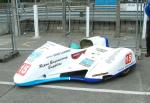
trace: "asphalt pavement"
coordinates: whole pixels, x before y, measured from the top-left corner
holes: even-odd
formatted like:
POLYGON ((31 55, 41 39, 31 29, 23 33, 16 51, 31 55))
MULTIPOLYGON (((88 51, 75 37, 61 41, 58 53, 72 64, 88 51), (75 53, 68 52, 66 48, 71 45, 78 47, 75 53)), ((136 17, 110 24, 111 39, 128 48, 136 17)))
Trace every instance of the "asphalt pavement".
MULTIPOLYGON (((146 58, 144 57, 140 60, 137 61, 137 65, 135 70, 124 77, 120 77, 106 82, 93 84, 87 83, 69 81, 57 82, 48 83, 36 86, 30 87, 18 87, 14 85, 13 81, 13 77, 16 71, 21 64, 28 56, 32 51, 33 50, 40 46, 44 43, 49 40, 63 45, 68 46, 70 42, 74 41, 78 42, 82 38, 84 38, 84 35, 79 35, 67 36, 67 37, 61 34, 54 34, 56 35, 48 34, 49 35, 44 34, 40 36, 40 38, 35 39, 34 36, 29 34, 30 35, 24 35, 16 38, 17 43, 16 44, 16 45, 19 50, 20 55, 19 56, 4 63, 0 63, 0 103, 150 103, 150 74, 150 58, 146 58)), ((134 47, 135 43, 135 39, 131 40, 133 38, 127 37, 125 37, 121 39, 123 40, 116 41, 119 39, 114 40, 110 38, 110 46, 117 46, 118 44, 122 46, 127 46, 134 47), (133 42, 128 42, 128 41, 132 41, 133 42)), ((0 48, 1 48, 0 52, 1 56, 2 56, 9 51, 5 51, 5 49, 10 49, 11 47, 11 41, 8 34, 3 36, 0 36, 0 44, 1 42, 0 48)))

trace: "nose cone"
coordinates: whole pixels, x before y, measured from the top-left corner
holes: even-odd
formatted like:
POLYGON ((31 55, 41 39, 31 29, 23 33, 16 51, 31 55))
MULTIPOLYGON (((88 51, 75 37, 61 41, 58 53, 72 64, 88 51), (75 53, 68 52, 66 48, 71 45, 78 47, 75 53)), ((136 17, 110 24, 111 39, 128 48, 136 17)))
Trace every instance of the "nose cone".
POLYGON ((16 73, 14 76, 14 83, 19 86, 20 85, 24 84, 26 82, 26 78, 25 77, 20 75, 16 73))
POLYGON ((17 84, 22 84, 26 82, 29 70, 29 68, 32 66, 29 64, 25 63, 24 62, 15 74, 14 77, 14 82, 17 86, 17 84))

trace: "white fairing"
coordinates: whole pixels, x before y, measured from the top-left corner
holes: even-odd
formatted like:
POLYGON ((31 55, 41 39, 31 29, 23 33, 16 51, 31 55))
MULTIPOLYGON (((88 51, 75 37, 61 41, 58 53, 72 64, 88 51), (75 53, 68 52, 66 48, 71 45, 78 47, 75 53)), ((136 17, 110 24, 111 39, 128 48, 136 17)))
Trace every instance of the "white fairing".
MULTIPOLYGON (((84 70, 87 71, 85 75, 84 74, 84 78, 97 79, 103 79, 103 76, 108 75, 116 75, 121 72, 133 65, 137 63, 136 62, 135 56, 132 50, 127 48, 116 48, 116 49, 103 46, 99 45, 95 45, 91 47, 84 49, 79 49, 77 50, 62 46, 52 42, 48 42, 44 44, 44 45, 37 49, 29 56, 18 70, 14 76, 14 82, 18 85, 24 86, 24 84, 27 83, 33 82, 36 84, 49 81, 55 81, 56 78, 60 80, 63 78, 63 80, 72 80, 70 79, 74 77, 68 77, 63 75, 65 77, 60 77, 63 76, 61 75, 66 73, 80 71, 84 70)), ((28 84, 25 85, 26 87, 28 84)))
POLYGON ((52 74, 55 74, 54 72, 57 70, 59 69, 60 71, 60 67, 63 68, 63 66, 69 63, 68 55, 70 54, 70 49, 66 47, 62 46, 52 42, 48 42, 36 50, 29 56, 18 70, 14 77, 15 84, 16 83, 20 83, 24 81, 30 81, 38 79, 43 79, 43 75, 49 73, 50 75, 52 70, 53 71, 54 71, 52 74))

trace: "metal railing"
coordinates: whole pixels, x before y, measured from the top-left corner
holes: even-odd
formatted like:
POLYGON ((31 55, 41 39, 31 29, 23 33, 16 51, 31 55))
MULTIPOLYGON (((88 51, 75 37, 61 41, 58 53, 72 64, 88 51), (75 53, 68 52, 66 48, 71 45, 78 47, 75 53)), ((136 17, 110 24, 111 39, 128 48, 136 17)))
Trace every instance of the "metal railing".
MULTIPOLYGON (((93 21, 115 21, 116 19, 116 13, 115 6, 95 6, 94 9, 92 7, 91 12, 95 12, 93 13, 95 14, 90 16, 94 16, 93 19, 93 21)), ((61 20, 62 18, 62 6, 56 6, 52 7, 48 6, 39 6, 38 8, 39 16, 39 20, 52 20, 50 21, 57 20, 61 20)), ((85 19, 80 17, 85 16, 85 7, 81 6, 70 6, 71 10, 71 15, 70 19, 73 20, 82 20, 85 19)), ((20 21, 30 19, 32 20, 33 18, 33 7, 24 7, 22 8, 18 8, 20 21)), ((123 20, 128 20, 135 21, 137 17, 137 12, 135 11, 121 11, 120 14, 120 19, 123 20)), ((8 12, 6 12, 6 9, 0 9, 0 20, 1 22, 5 22, 8 14, 8 12)), ((140 11, 138 15, 141 15, 140 11)), ((139 19, 141 19, 140 17, 139 19)))

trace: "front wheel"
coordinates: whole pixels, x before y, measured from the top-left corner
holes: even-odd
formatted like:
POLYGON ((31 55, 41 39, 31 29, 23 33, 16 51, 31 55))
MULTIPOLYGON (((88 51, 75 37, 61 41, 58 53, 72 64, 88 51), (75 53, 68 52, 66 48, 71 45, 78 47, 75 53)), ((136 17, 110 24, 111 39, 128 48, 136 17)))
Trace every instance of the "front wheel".
POLYGON ((114 77, 111 75, 105 75, 107 76, 103 76, 103 79, 104 81, 112 79, 114 77))

